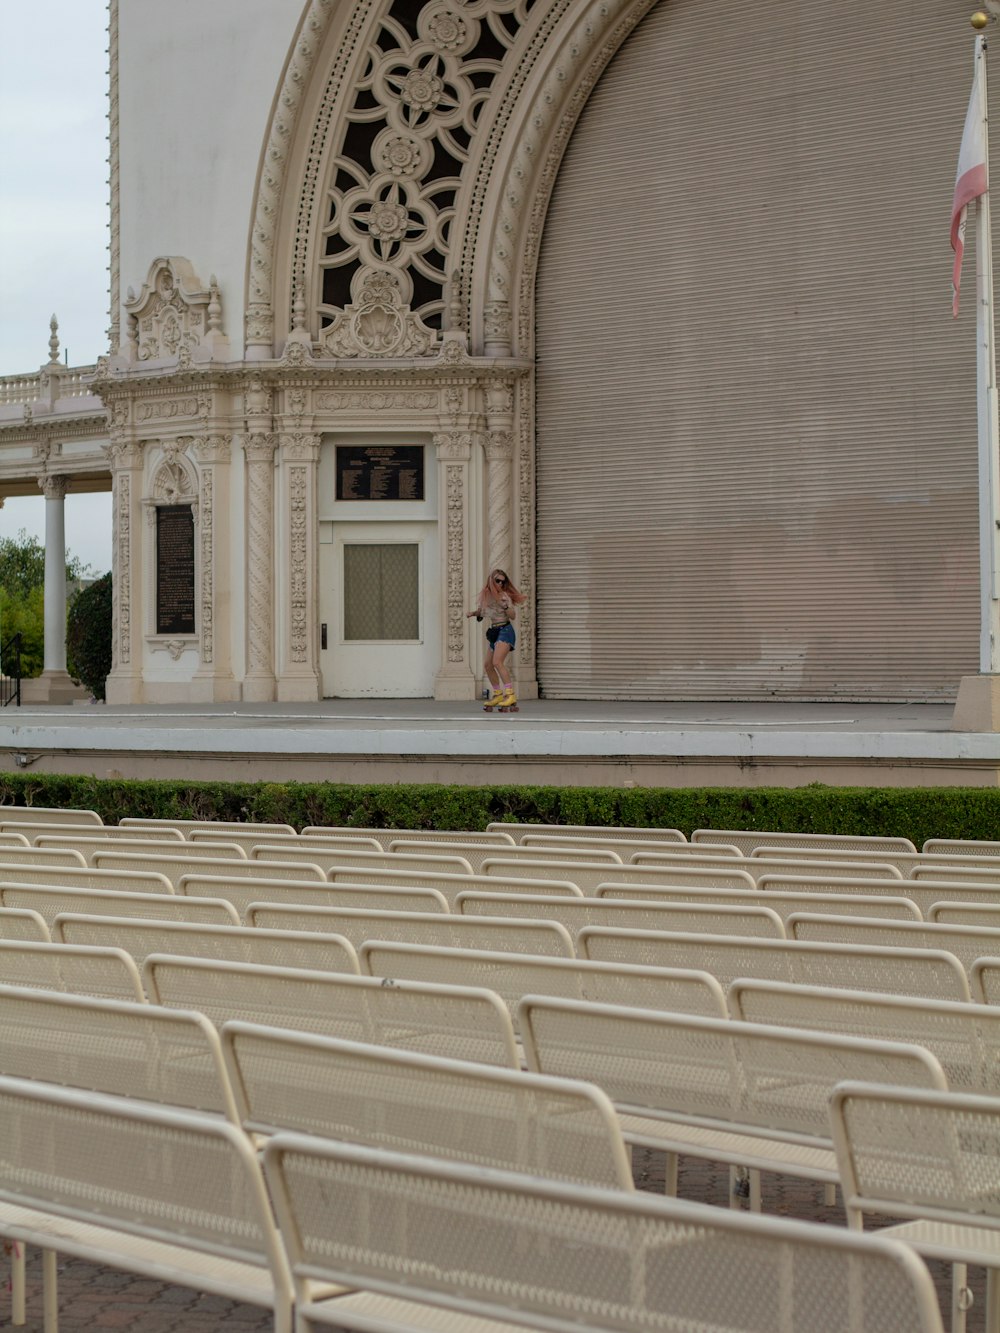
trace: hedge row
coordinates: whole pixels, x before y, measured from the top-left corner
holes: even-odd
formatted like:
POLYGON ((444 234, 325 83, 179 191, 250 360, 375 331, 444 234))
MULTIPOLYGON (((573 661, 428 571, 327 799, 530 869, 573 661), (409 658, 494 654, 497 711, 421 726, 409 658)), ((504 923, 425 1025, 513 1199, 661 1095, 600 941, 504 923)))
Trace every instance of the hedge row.
POLYGON ((688 835, 697 827, 730 828, 906 836, 919 847, 928 836, 1000 840, 1000 788, 841 788, 818 784, 797 788, 695 788, 691 789, 525 786, 371 785, 319 783, 242 783, 112 780, 86 776, 0 774, 0 803, 97 810, 108 824, 130 816, 281 822, 299 829, 312 824, 399 828, 482 829, 491 821, 678 827, 688 835))

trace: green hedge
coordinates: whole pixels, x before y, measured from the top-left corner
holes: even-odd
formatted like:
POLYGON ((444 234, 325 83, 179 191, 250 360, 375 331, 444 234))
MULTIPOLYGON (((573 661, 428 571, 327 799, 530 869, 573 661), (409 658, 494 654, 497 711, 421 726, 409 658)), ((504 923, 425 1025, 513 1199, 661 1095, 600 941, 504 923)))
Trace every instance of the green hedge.
POLYGON ((89 777, 0 773, 0 804, 96 809, 108 824, 132 816, 283 822, 300 829, 308 825, 345 825, 398 828, 478 829, 493 821, 677 827, 689 835, 697 827, 734 828, 907 836, 919 847, 928 836, 1000 840, 1000 788, 841 788, 818 784, 797 788, 702 788, 698 789, 516 786, 376 785, 317 783, 242 783, 110 780, 89 777))

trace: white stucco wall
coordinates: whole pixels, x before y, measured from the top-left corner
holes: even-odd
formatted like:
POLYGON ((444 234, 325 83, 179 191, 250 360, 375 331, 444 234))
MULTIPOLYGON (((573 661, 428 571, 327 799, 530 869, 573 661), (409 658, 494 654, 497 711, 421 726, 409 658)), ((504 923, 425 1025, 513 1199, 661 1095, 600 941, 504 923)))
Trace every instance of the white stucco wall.
POLYGON ((138 293, 154 257, 177 254, 190 260, 203 283, 214 273, 221 284, 225 328, 234 358, 242 355, 245 271, 256 176, 276 90, 305 0, 160 0, 128 0, 119 7, 120 224, 120 271, 122 299, 131 285, 138 293))

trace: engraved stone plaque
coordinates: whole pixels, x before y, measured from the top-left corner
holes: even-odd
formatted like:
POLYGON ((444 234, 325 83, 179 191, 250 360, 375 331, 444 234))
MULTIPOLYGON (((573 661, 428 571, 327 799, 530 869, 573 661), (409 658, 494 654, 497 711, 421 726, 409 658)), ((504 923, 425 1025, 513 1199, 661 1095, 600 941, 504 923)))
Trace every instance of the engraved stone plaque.
POLYGON ((191 635, 195 634, 195 549, 193 513, 190 505, 157 506, 156 543, 156 632, 160 635, 191 635))
POLYGON ((422 445, 388 446, 337 446, 336 455, 336 499, 369 501, 398 500, 422 501, 424 497, 424 449, 422 445))

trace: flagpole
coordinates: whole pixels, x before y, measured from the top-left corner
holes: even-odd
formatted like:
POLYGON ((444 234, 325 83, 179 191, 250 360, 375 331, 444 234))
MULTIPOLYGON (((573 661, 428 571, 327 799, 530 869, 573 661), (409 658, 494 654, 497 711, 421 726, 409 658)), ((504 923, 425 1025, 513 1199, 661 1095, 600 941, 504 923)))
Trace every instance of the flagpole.
MULTIPOLYGON (((992 241, 989 190, 976 199, 977 349, 977 404, 980 516, 981 581, 982 589, 980 670, 983 674, 1000 675, 1000 439, 995 348, 992 241)), ((976 82, 979 89, 980 111, 984 124, 988 125, 987 58, 987 37, 980 31, 975 40, 975 62, 981 62, 976 82)), ((986 140, 987 178, 988 183, 988 134, 986 140)))

